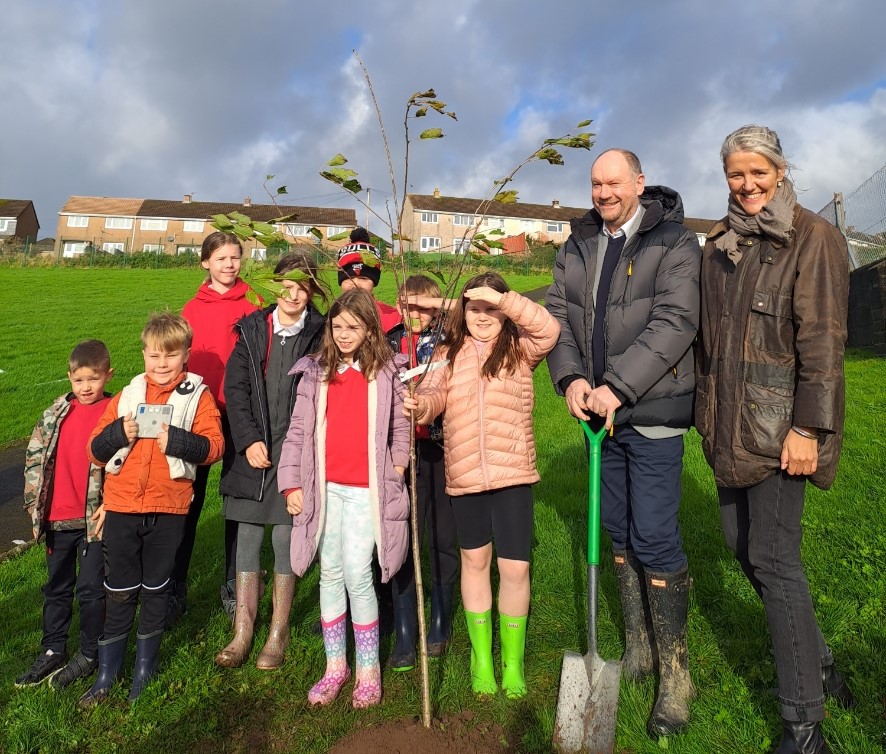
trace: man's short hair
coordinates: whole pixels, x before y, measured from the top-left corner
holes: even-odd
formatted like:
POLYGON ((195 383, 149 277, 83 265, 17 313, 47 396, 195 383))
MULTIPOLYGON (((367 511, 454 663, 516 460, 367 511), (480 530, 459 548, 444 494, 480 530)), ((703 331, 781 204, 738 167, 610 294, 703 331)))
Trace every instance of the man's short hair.
POLYGON ((190 348, 193 337, 193 332, 190 325, 183 316, 167 312, 152 314, 141 334, 141 341, 144 349, 152 347, 165 351, 184 350, 190 348))
POLYGON ((87 368, 106 373, 110 370, 110 356, 108 348, 103 341, 94 339, 81 342, 75 346, 69 357, 69 371, 72 373, 81 368, 87 368))

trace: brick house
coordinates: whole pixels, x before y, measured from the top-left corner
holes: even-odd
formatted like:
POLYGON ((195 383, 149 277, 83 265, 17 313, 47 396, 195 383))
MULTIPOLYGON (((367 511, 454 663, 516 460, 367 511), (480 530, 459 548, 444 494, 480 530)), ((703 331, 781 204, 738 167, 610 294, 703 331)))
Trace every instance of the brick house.
MULTIPOLYGON (((185 195, 182 201, 75 196, 70 197, 59 213, 55 251, 58 256, 74 257, 84 253, 90 247, 109 253, 143 252, 173 254, 199 251, 203 239, 215 230, 209 223, 213 215, 240 212, 255 221, 267 222, 281 216, 294 216, 279 229, 291 245, 314 242, 315 238, 308 230, 316 226, 323 234, 323 240, 356 227, 356 213, 353 209, 288 206, 277 206, 270 204, 253 204, 248 196, 241 204, 216 202, 193 202, 190 195, 185 195)), ((266 251, 253 241, 244 243, 247 255, 262 259, 266 251)))
POLYGON ((11 238, 19 241, 32 243, 36 242, 40 226, 38 220, 33 202, 29 200, 9 199, 0 199, 0 245, 11 238))

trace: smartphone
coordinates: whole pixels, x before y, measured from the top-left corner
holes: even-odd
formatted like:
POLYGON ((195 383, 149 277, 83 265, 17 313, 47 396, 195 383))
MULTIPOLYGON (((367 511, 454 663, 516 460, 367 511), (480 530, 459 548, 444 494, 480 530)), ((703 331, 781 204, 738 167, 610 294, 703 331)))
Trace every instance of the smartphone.
POLYGON ((168 404, 138 404, 136 411, 135 420, 138 425, 138 438, 156 438, 161 430, 164 423, 168 425, 171 424, 173 412, 173 406, 168 404))

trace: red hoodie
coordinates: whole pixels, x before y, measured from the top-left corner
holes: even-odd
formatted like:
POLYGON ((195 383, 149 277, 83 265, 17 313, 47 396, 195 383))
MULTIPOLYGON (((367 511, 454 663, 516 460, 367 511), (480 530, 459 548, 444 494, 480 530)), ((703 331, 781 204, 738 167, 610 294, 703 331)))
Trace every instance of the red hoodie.
POLYGON ((225 408, 223 386, 225 366, 237 340, 233 326, 243 317, 259 309, 245 298, 249 287, 239 278, 234 286, 224 294, 220 294, 210 287, 208 282, 201 285, 196 294, 184 307, 182 314, 192 327, 194 334, 190 357, 187 370, 202 376, 222 412, 225 408))

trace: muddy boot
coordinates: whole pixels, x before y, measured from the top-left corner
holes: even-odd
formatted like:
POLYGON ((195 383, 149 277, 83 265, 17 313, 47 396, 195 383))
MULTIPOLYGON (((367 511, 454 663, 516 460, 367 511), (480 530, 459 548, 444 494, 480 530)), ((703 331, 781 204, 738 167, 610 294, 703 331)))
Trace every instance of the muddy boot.
POLYGON ((816 721, 808 722, 798 722, 783 720, 783 733, 776 754, 833 754, 822 735, 820 728, 820 722, 816 721))
POLYGON ((159 651, 164 631, 162 630, 147 636, 136 634, 136 654, 133 683, 129 697, 129 701, 135 701, 140 695, 144 688, 156 673, 159 659, 159 651))
POLYGON ((498 689, 495 677, 492 656, 492 634, 491 609, 481 613, 475 613, 465 610, 465 615, 472 648, 470 666, 473 693, 480 695, 491 695, 496 693, 498 689))
POLYGON ((450 584, 432 586, 431 595, 431 615, 427 638, 427 652, 430 657, 439 657, 445 653, 451 640, 453 601, 453 592, 454 586, 450 584))
POLYGON ((829 664, 821 668, 823 689, 826 696, 832 699, 841 707, 845 709, 853 708, 857 706, 857 701, 843 678, 837 670, 834 663, 829 664))
POLYGON ((683 729, 689 722, 689 703, 696 695, 688 669, 688 654, 686 642, 686 631, 689 591, 688 567, 680 571, 668 573, 645 571, 646 585, 659 663, 659 679, 654 707, 646 729, 653 738, 670 735, 683 729))
POLYGON ((391 669, 398 672, 403 672, 411 670, 415 667, 417 661, 416 654, 417 628, 417 598, 414 586, 405 592, 394 597, 393 602, 393 608, 395 643, 390 659, 391 669))
POLYGON ((270 670, 279 668, 283 664, 284 654, 290 640, 290 614, 294 594, 296 578, 294 574, 279 574, 275 573, 273 585, 273 608, 271 624, 267 640, 256 662, 256 667, 261 670, 270 670))
POLYGON ((215 656, 215 663, 221 667, 238 667, 243 664, 248 656, 251 647, 258 606, 260 577, 260 572, 238 572, 236 578, 236 608, 234 624, 235 635, 231 643, 215 656))
POLYGON ((520 699, 526 696, 526 686, 524 674, 524 661, 527 620, 528 616, 511 617, 500 613, 499 618, 501 648, 501 687, 506 693, 508 699, 520 699))
POLYGON ((105 701, 115 681, 120 677, 125 656, 128 634, 124 634, 108 640, 98 640, 98 660, 99 664, 98 675, 91 688, 82 695, 78 701, 78 707, 87 708, 105 701))
POLYGON ((646 581, 642 565, 632 550, 613 551, 614 566, 620 594, 625 630, 625 650, 622 660, 622 676, 628 680, 639 681, 652 674, 655 668, 652 625, 646 588, 646 581))

